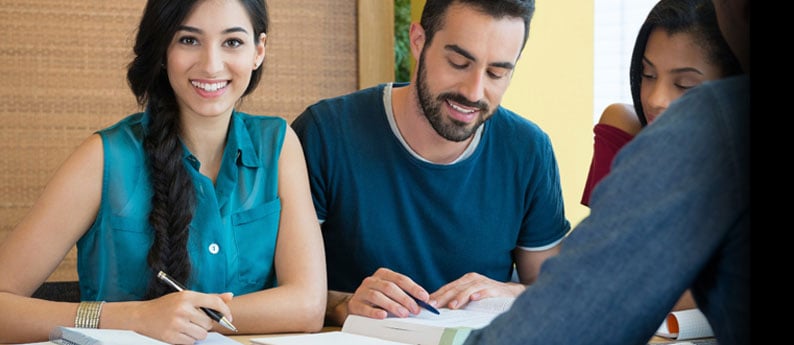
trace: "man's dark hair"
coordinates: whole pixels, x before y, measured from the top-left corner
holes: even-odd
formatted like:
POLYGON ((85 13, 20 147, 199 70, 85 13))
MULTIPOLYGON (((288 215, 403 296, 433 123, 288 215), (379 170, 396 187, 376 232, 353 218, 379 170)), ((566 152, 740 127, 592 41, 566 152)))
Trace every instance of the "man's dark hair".
POLYGON ((427 0, 423 10, 420 23, 425 31, 426 38, 426 44, 430 44, 435 33, 443 27, 446 11, 450 6, 458 4, 474 8, 497 19, 506 17, 521 18, 524 23, 524 33, 522 50, 527 41, 530 23, 535 10, 535 0, 427 0))

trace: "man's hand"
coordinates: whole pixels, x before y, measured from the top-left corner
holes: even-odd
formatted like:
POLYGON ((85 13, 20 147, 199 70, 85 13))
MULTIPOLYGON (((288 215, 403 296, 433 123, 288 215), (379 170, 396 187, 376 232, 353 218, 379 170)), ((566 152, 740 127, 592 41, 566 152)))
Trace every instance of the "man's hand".
POLYGON ((465 307, 469 301, 480 300, 489 297, 517 297, 527 287, 519 283, 509 282, 499 282, 477 273, 467 273, 462 277, 445 285, 430 295, 430 300, 435 301, 437 306, 452 309, 457 309, 465 307))
POLYGON ((348 313, 380 319, 386 318, 390 314, 400 317, 406 317, 412 314, 419 314, 421 309, 411 296, 434 305, 429 299, 429 294, 409 277, 385 268, 379 268, 372 276, 365 278, 348 302, 348 313))

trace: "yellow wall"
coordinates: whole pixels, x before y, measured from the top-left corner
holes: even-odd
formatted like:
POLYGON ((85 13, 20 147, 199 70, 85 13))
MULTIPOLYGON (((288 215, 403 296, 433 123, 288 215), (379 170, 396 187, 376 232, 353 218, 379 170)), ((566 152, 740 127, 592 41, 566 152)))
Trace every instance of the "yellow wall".
POLYGON ((530 26, 529 39, 515 71, 511 85, 503 100, 503 105, 534 121, 550 135, 559 164, 566 214, 574 226, 589 213, 589 209, 580 204, 581 195, 592 155, 593 72, 593 1, 553 0, 555 1, 536 1, 536 11, 530 26))
MULTIPOLYGON (((529 39, 515 71, 511 85, 503 100, 503 105, 535 122, 548 133, 554 146, 559 165, 567 218, 575 225, 589 213, 589 209, 579 204, 592 153, 593 75, 593 1, 569 0, 553 0, 549 1, 536 1, 536 11, 530 26, 529 39)), ((412 16, 414 21, 418 21, 425 0, 412 0, 412 16)))

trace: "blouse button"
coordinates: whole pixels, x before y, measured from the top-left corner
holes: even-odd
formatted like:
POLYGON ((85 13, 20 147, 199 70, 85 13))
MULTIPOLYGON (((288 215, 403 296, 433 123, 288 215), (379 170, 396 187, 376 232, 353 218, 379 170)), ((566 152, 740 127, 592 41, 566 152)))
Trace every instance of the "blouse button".
POLYGON ((211 254, 217 254, 219 251, 219 245, 215 243, 213 243, 209 245, 208 249, 211 254))

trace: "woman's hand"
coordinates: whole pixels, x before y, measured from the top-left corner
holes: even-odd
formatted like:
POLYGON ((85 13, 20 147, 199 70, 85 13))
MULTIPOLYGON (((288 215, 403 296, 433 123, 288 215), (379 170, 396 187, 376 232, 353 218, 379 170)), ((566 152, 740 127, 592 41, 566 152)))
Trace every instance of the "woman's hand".
POLYGON ((231 293, 219 294, 207 294, 191 291, 183 291, 171 293, 156 299, 138 303, 132 313, 134 324, 131 328, 145 335, 173 344, 193 344, 199 340, 205 339, 215 323, 200 307, 213 308, 232 322, 231 310, 227 304, 233 298, 231 293))

